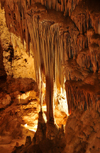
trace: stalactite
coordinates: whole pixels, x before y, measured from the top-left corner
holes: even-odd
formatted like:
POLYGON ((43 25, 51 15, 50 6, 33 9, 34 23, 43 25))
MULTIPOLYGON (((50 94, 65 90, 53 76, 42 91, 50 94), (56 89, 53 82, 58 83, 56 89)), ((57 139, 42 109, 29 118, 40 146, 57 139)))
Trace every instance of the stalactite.
POLYGON ((39 93, 40 105, 40 112, 42 112, 42 106, 43 102, 42 95, 42 84, 43 82, 42 78, 42 74, 39 68, 39 86, 38 84, 39 88, 39 93))
POLYGON ((61 11, 64 12, 65 8, 65 1, 63 0, 61 0, 61 11))
POLYGON ((67 100, 68 102, 69 114, 77 108, 81 110, 86 111, 87 109, 91 109, 92 108, 97 109, 97 108, 99 105, 99 101, 98 101, 99 99, 96 92, 94 91, 97 89, 94 89, 94 84, 89 86, 89 83, 88 85, 81 82, 79 83, 76 81, 66 81, 66 85, 65 89, 66 87, 67 97, 68 99, 67 100))
POLYGON ((30 56, 30 35, 28 30, 27 23, 25 27, 26 27, 25 33, 26 35, 25 41, 26 39, 26 52, 29 53, 30 56))
POLYGON ((62 64, 61 60, 63 60, 63 43, 63 41, 59 47, 60 42, 59 32, 59 28, 58 28, 50 23, 51 24, 42 23, 42 25, 40 25, 40 29, 42 38, 40 46, 41 46, 42 50, 43 64, 44 62, 45 73, 47 82, 46 87, 46 95, 47 109, 50 109, 46 112, 48 112, 48 121, 51 120, 53 120, 53 82, 54 78, 56 80, 56 84, 60 84, 58 86, 62 83, 63 85, 62 76, 64 75, 61 75, 62 71, 62 67, 61 69, 62 64), (62 54, 60 51, 62 48, 62 54), (61 46, 62 46, 61 49, 60 46, 61 46))
POLYGON ((55 9, 56 7, 56 0, 53 0, 52 3, 52 8, 55 9))
POLYGON ((52 6, 52 0, 50 1, 48 1, 48 6, 50 10, 52 6))
POLYGON ((41 4, 44 5, 44 0, 41 0, 41 4))
MULTIPOLYGON (((33 46, 34 61, 35 65, 36 79, 39 84, 40 92, 40 96, 41 110, 42 108, 41 92, 43 76, 41 75, 45 75, 46 83, 46 94, 47 114, 47 118, 48 122, 54 123, 53 108, 53 93, 54 81, 56 84, 57 88, 63 87, 64 81, 64 77, 63 66, 67 60, 68 65, 65 74, 67 73, 68 79, 70 83, 66 85, 66 87, 68 102, 69 114, 78 107, 81 109, 86 110, 92 106, 96 107, 96 100, 95 95, 93 96, 91 92, 86 89, 80 82, 81 76, 84 81, 87 74, 82 75, 89 72, 83 72, 84 70, 97 72, 99 69, 98 64, 100 68, 99 59, 100 59, 99 48, 99 36, 96 35, 96 39, 94 33, 97 32, 98 22, 98 16, 95 22, 93 17, 91 13, 82 6, 81 10, 77 11, 76 5, 81 6, 78 4, 79 0, 75 1, 76 0, 37 0, 38 3, 35 3, 35 1, 27 0, 20 0, 12 1, 12 5, 10 6, 11 2, 6 0, 5 10, 7 10, 5 13, 6 18, 7 26, 10 30, 12 32, 20 36, 23 42, 26 41, 26 51, 30 50, 29 45, 30 47, 30 39, 33 46), (77 65, 73 64, 70 68, 71 63, 71 59, 72 61, 76 60, 77 65), (92 45, 96 42, 98 43, 94 49, 92 45), (70 14, 70 17, 63 17, 63 12, 65 16, 70 14), (79 72, 79 76, 78 76, 75 71, 79 72), (81 68, 82 72, 77 69, 81 68), (75 82, 71 82, 72 78, 75 82), (87 44, 87 37, 88 39, 88 45, 87 44), (88 46, 89 49, 85 50, 88 46), (18 28, 16 31, 16 26, 18 28), (74 22, 73 24, 72 19, 74 22)), ((1 5, 4 6, 3 0, 1 5)), ((86 87, 88 86, 84 83, 86 87)))
POLYGON ((68 59, 67 46, 67 41, 66 43, 67 35, 68 34, 64 33, 64 63, 67 59, 68 61, 68 59))
MULTIPOLYGON (((53 10, 49 10, 42 6, 43 5, 51 9, 52 8, 57 10, 58 11, 66 12, 68 8, 71 12, 73 10, 75 6, 74 2, 68 5, 70 5, 70 7, 67 5, 69 1, 67 2, 66 0, 62 0, 58 2, 57 0, 52 1, 46 0, 37 1, 43 4, 42 5, 34 2, 32 6, 29 5, 33 2, 29 1, 31 0, 27 0, 25 1, 21 1, 20 0, 21 4, 19 2, 19 8, 17 8, 16 7, 16 11, 19 9, 20 13, 16 19, 20 24, 20 33, 22 40, 26 39, 27 49, 25 50, 29 51, 29 48, 30 38, 33 45, 33 49, 35 66, 36 76, 37 81, 38 83, 40 78, 39 77, 43 74, 41 73, 45 73, 46 81, 47 85, 46 86, 46 91, 47 89, 46 96, 47 106, 48 112, 47 116, 48 120, 53 120, 53 85, 55 81, 58 88, 63 87, 64 80, 63 69, 63 65, 65 61, 73 58, 73 54, 77 54, 77 43, 76 38, 77 40, 78 31, 74 24, 70 18, 63 17, 63 13, 57 12, 53 10), (27 22, 24 22, 26 18, 27 22), (25 38, 23 34, 23 33, 25 33, 25 38), (62 17, 57 17, 60 15, 62 17), (49 18, 49 14, 51 15, 49 18)), ((69 112, 77 105, 74 98, 73 93, 71 95, 71 91, 69 88, 68 92, 71 97, 70 99, 69 97, 69 112)), ((85 41, 83 37, 82 36, 79 40, 78 45, 80 45, 80 47, 79 52, 82 48, 82 40, 83 42, 83 49, 85 46, 85 41)), ((71 74, 69 71, 69 81, 71 78, 71 74)), ((83 20, 83 17, 81 17, 81 20, 83 20)), ((8 25, 9 27, 9 22, 8 25)), ((77 100, 78 102, 78 97, 77 100)))

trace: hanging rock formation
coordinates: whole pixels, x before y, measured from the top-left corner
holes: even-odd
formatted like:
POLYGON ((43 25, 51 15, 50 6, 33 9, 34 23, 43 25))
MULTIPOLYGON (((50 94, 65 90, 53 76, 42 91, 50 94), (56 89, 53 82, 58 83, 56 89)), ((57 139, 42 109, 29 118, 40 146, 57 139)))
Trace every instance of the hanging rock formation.
MULTIPOLYGON (((6 22, 10 32, 14 33, 16 36, 21 37, 22 43, 26 42, 26 52, 30 55, 30 43, 32 44, 32 48, 33 52, 35 67, 36 79, 38 83, 40 77, 44 74, 46 81, 46 93, 47 115, 48 125, 54 123, 53 106, 53 91, 54 83, 55 81, 58 89, 65 83, 66 87, 67 98, 69 111, 69 114, 76 112, 76 110, 83 113, 87 112, 92 109, 95 112, 99 114, 100 112, 100 90, 99 86, 100 82, 100 59, 99 61, 100 55, 100 8, 99 10, 100 2, 97 0, 96 1, 90 0, 28 0, 8 0, 0 0, 2 8, 4 6, 5 12, 6 22)), ((77 144, 74 145, 82 144, 79 150, 75 145, 73 151, 77 153, 80 151, 86 152, 87 143, 84 143, 83 137, 82 140, 78 140, 77 144)), ((66 145, 66 150, 71 151, 70 147, 74 143, 70 141, 66 145)), ((68 120, 68 126, 66 123, 66 130, 70 123, 68 120)), ((76 118, 80 116, 76 114, 76 118)), ((90 114, 94 113, 91 110, 90 114)), ((92 148, 90 152, 92 153, 93 149, 92 148)), ((81 122, 80 128, 83 123, 81 122)), ((66 131, 66 135, 68 134, 66 131)), ((68 132, 71 133, 71 131, 68 132)), ((67 141, 67 135, 66 138, 67 141)))

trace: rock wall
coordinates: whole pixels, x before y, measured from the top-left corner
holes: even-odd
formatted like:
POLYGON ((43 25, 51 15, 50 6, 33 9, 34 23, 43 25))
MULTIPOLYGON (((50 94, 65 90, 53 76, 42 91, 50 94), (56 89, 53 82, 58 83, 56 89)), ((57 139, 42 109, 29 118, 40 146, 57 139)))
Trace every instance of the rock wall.
POLYGON ((80 111, 80 109, 76 109, 69 117, 67 121, 66 128, 66 135, 65 133, 66 141, 66 146, 63 152, 64 153, 94 153, 99 153, 100 151, 100 145, 99 147, 100 141, 100 121, 99 123, 100 117, 100 113, 97 113, 99 112, 94 109, 96 108, 91 108, 91 109, 84 111, 80 111))
MULTIPOLYGON (((30 100, 38 98, 38 90, 37 83, 33 80, 35 80, 34 65, 34 61, 33 54, 28 55, 26 52, 26 45, 25 43, 23 44, 20 38, 19 38, 15 35, 12 33, 10 33, 8 29, 6 24, 5 13, 4 9, 1 9, 1 2, 0 5, 0 153, 2 153, 6 152, 11 153, 16 142, 16 138, 18 138, 18 143, 22 144, 25 140, 25 138, 29 132, 33 137, 35 133, 28 130, 23 126, 27 123, 27 120, 23 121, 25 118, 23 117, 29 114, 29 117, 32 112, 33 112, 33 106, 35 102, 36 104, 36 108, 34 112, 37 110, 37 117, 36 114, 35 114, 31 116, 35 116, 34 123, 38 118, 39 105, 37 99, 32 105, 32 101, 31 103, 30 100)), ((29 126, 31 122, 28 122, 29 126)), ((34 127, 37 123, 36 122, 35 125, 33 124, 34 127)), ((31 43, 30 45, 30 50, 31 48, 31 43)))
MULTIPOLYGON (((0 44, 0 48, 1 54, 0 59, 1 57, 1 63, 0 65, 4 65, 3 66, 1 69, 6 69, 5 70, 5 74, 8 76, 12 76, 14 78, 31 78, 35 80, 34 62, 34 58, 31 49, 32 51, 31 46, 32 46, 30 43, 30 55, 26 53, 26 44, 24 41, 24 45, 21 40, 21 39, 12 33, 10 33, 7 27, 5 17, 5 11, 0 8, 0 40, 1 38, 0 44)), ((4 72, 2 70, 2 76, 4 72)))
POLYGON ((5 78, 6 80, 6 74, 3 63, 3 48, 2 50, 1 41, 0 43, 0 77, 1 79, 5 78))
MULTIPOLYGON (((63 1, 65 0, 46 1, 42 0, 34 1, 36 0, 28 1, 29 0, 24 1, 16 0, 18 1, 11 0, 9 1, 5 0, 1 0, 2 7, 4 7, 7 26, 10 32, 15 34, 17 37, 21 37, 22 42, 26 41, 26 52, 30 53, 30 41, 32 44, 33 49, 35 64, 35 68, 36 72, 40 68, 46 76, 49 76, 51 80, 50 84, 52 89, 53 87, 52 83, 53 79, 57 82, 57 87, 65 82, 66 86, 67 99, 68 103, 69 111, 70 116, 66 124, 66 147, 64 151, 74 152, 78 153, 81 152, 85 153, 86 151, 91 153, 100 151, 97 145, 96 150, 94 148, 98 143, 94 145, 91 150, 92 144, 91 139, 93 138, 93 134, 85 134, 85 138, 81 136, 84 126, 86 126, 90 130, 85 132, 93 131, 94 126, 89 126, 85 121, 81 121, 82 114, 86 114, 88 117, 85 116, 84 119, 89 118, 89 123, 91 118, 89 116, 95 114, 98 115, 98 120, 100 119, 99 115, 100 111, 100 101, 99 103, 100 91, 99 84, 100 80, 99 76, 100 68, 100 59, 99 61, 100 53, 100 9, 99 11, 100 2, 91 0, 76 0, 78 1, 73 0, 63 1), (78 131, 77 124, 80 128, 80 134, 78 131), (77 129, 73 129, 75 125, 77 129), (73 141, 76 141, 75 145, 73 141), (65 81, 63 80, 65 76, 65 81), (78 133, 80 135, 78 138, 78 133), (74 134, 77 132, 77 135, 74 134), (53 74, 53 78, 51 77, 53 74)), ((47 103, 48 107, 52 109, 52 100, 47 103)), ((94 141, 100 142, 96 134, 94 141)), ((97 123, 94 115, 93 119, 95 120, 98 127, 100 125, 97 123)), ((48 112, 52 119, 52 112, 48 112)), ((47 99, 50 95, 48 93, 47 99)))
POLYGON ((31 78, 35 80, 35 76, 34 63, 34 58, 32 52, 31 55, 28 55, 26 52, 26 46, 25 42, 23 45, 22 43, 20 39, 21 38, 19 38, 13 34, 11 32, 11 44, 14 44, 10 47, 9 45, 9 49, 10 50, 6 51, 3 52, 4 56, 3 62, 4 62, 6 73, 7 71, 7 75, 11 75, 15 78, 31 78), (8 61, 10 64, 10 71, 7 65, 8 61), (10 55, 10 59, 9 57, 10 55))
MULTIPOLYGON (((44 19, 48 26, 49 21, 51 21, 51 25, 57 24, 57 26, 55 30, 54 28, 54 32, 58 27, 59 35, 60 36, 61 36, 60 44, 64 43, 63 44, 63 48, 60 49, 64 49, 65 60, 72 59, 74 58, 78 65, 82 68, 86 70, 86 69, 95 72, 99 70, 99 60, 98 62, 99 56, 99 10, 97 6, 99 5, 99 1, 96 5, 95 4, 92 0, 91 5, 89 0, 85 2, 86 1, 70 1, 70 0, 65 4, 64 0, 60 1, 54 1, 54 8, 56 11, 52 10, 48 10, 53 7, 53 3, 51 0, 51 4, 47 4, 50 2, 48 1, 37 1, 41 3, 38 3, 38 4, 34 1, 29 1, 21 3, 19 1, 15 2, 13 0, 13 5, 11 6, 12 1, 7 2, 2 0, 1 3, 5 8, 6 12, 5 14, 6 18, 7 25, 10 31, 14 33, 18 36, 19 34, 24 44, 24 39, 26 42, 26 51, 30 47, 29 43, 30 41, 34 41, 31 33, 35 33, 32 29, 32 24, 34 25, 36 21, 35 20, 33 24, 32 22, 32 18, 39 18, 39 22, 43 23, 44 19), (73 7, 70 17, 65 17, 64 18, 63 13, 57 12, 56 8, 55 9, 57 4, 66 6, 69 11, 72 5, 72 9, 73 7), (82 60, 79 59, 82 58, 82 60), (51 5, 52 7, 49 6, 51 5), (95 7, 93 8, 94 5, 95 7), (59 28, 60 25, 60 30, 59 28)), ((41 35, 39 35, 39 38, 43 37, 41 32, 41 35)), ((44 29, 39 29, 39 34, 42 30, 44 29)))

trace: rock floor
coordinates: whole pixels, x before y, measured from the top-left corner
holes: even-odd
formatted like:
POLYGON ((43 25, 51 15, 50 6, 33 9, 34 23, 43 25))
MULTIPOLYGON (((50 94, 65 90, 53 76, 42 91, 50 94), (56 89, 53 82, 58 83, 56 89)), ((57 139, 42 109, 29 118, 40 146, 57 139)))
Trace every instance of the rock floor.
MULTIPOLYGON (((2 90, 1 92, 2 94, 6 91, 6 95, 7 93, 11 98, 12 102, 8 105, 5 104, 3 109, 3 106, 0 110, 0 153, 4 153, 6 152, 11 153, 14 147, 15 146, 19 146, 23 144, 25 144, 25 140, 27 136, 31 136, 32 139, 34 135, 37 128, 38 118, 38 114, 40 109, 40 105, 38 95, 34 90, 26 91, 23 93, 22 93, 18 91, 15 91, 19 88, 14 89, 14 91, 10 93, 5 90, 2 90), (20 99, 17 98, 20 97, 20 99), (20 93, 20 95, 18 94, 20 93)), ((67 119, 67 115, 63 111, 59 110, 59 108, 56 104, 55 109, 55 120, 59 127, 63 124, 65 125, 67 119)), ((43 114, 45 121, 46 119, 46 105, 44 101, 43 108, 43 114)), ((3 83, 1 83, 1 85, 2 89, 5 89, 5 82, 3 83)), ((12 84, 9 85, 12 86, 12 84)), ((3 102, 5 103, 5 101, 3 102)), ((8 88, 9 90, 9 87, 8 88)))

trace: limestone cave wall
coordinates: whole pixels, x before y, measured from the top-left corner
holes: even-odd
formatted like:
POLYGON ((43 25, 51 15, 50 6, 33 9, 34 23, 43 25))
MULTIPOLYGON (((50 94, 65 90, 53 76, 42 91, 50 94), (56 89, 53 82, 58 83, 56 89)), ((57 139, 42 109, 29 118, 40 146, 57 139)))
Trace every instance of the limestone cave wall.
MULTIPOLYGON (((100 64, 99 63, 99 55, 100 57, 99 48, 100 48, 99 43, 99 15, 100 17, 99 10, 99 2, 87 1, 50 1, 52 2, 46 1, 22 1, 24 2, 18 1, 6 1, 2 0, 1 3, 5 10, 5 14, 7 26, 9 29, 9 31, 21 37, 22 42, 26 41, 26 51, 30 53, 30 41, 32 44, 35 60, 35 69, 38 70, 39 66, 43 65, 46 74, 47 69, 46 65, 46 54, 51 55, 51 60, 54 55, 56 58, 54 62, 55 68, 55 74, 54 79, 62 85, 63 80, 62 76, 65 76, 65 80, 72 80, 76 81, 80 81, 84 82, 84 85, 91 85, 91 81, 84 81, 90 78, 94 79, 93 74, 99 75, 100 64), (67 10, 68 14, 64 14, 67 10)), ((96 77, 99 79, 99 76, 96 77)), ((71 96, 66 95, 69 97, 71 96)))
MULTIPOLYGON (((58 87, 64 83, 65 83, 66 87, 67 98, 69 111, 70 116, 66 124, 66 146, 64 152, 81 153, 91 153, 95 152, 99 153, 100 151, 98 144, 100 142, 99 138, 99 134, 97 129, 99 129, 99 123, 97 123, 100 118, 100 90, 99 86, 100 82, 100 31, 100 9, 99 11, 100 2, 97 0, 96 1, 90 0, 51 0, 26 0, 22 1, 18 0, 0 0, 2 9, 4 7, 5 11, 6 23, 8 28, 10 32, 21 38, 22 43, 26 42, 26 53, 31 55, 30 43, 32 43, 32 49, 35 62, 35 73, 40 68, 45 75, 51 79, 50 85, 53 90, 52 80, 54 79, 58 87), (90 120, 93 119, 91 123, 93 125, 90 125, 90 120), (92 144, 91 139, 94 139, 92 144), (94 144, 96 140, 98 143, 94 144), (79 131, 79 126, 81 130, 79 131), (74 133, 77 132, 77 135, 74 133), (53 78, 51 77, 53 74, 53 78), (98 126, 96 130, 96 126, 98 126)), ((52 112, 49 112, 49 113, 52 119, 52 112)), ((47 102, 48 107, 52 107, 47 102)))

